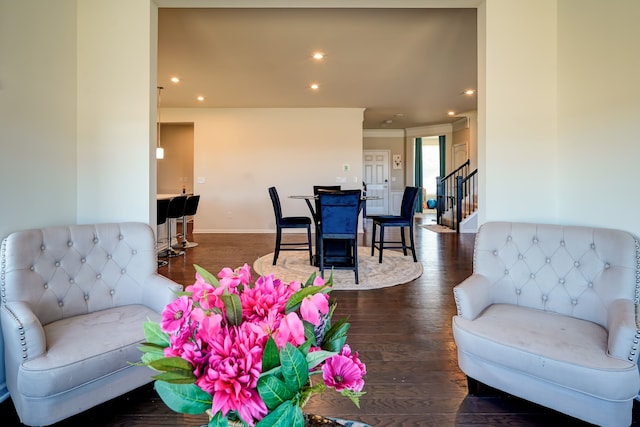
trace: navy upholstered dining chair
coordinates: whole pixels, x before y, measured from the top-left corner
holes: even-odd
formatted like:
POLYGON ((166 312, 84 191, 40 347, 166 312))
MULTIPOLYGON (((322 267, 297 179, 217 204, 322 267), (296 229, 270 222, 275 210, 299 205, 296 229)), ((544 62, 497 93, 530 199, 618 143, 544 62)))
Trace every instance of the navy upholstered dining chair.
POLYGON ((319 233, 316 239, 318 244, 319 264, 320 273, 323 278, 325 266, 335 269, 346 269, 353 270, 355 275, 355 284, 359 283, 358 270, 358 247, 357 242, 358 232, 357 228, 361 199, 361 190, 343 190, 342 191, 322 192, 318 193, 319 209, 319 233))
POLYGON ((383 249, 402 249, 405 256, 407 255, 407 249, 411 250, 414 262, 418 262, 415 250, 413 226, 414 226, 415 207, 417 202, 420 188, 407 186, 404 190, 401 207, 401 211, 400 215, 384 215, 370 216, 373 223, 373 228, 371 254, 373 257, 375 249, 379 249, 379 263, 382 263, 383 249), (400 240, 391 241, 385 239, 385 227, 400 227, 400 240), (410 246, 406 246, 405 227, 409 232, 410 246), (380 228, 378 241, 376 239, 376 227, 380 228))
POLYGON ((273 262, 273 265, 276 265, 280 251, 295 251, 304 250, 308 251, 310 265, 312 261, 311 219, 304 216, 295 216, 283 217, 280 200, 275 186, 268 189, 274 211, 276 223, 276 238, 273 262), (287 228, 306 228, 307 236, 307 242, 292 242, 282 243, 282 230, 287 228))

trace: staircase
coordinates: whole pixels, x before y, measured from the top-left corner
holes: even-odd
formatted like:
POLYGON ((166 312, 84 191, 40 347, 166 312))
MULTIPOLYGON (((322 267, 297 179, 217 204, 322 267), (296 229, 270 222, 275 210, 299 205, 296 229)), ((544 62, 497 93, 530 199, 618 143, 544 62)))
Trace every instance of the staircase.
POLYGON ((437 177, 437 201, 436 205, 437 213, 437 223, 455 230, 458 232, 477 232, 477 169, 470 172, 469 169, 470 161, 468 160, 443 178, 437 177))

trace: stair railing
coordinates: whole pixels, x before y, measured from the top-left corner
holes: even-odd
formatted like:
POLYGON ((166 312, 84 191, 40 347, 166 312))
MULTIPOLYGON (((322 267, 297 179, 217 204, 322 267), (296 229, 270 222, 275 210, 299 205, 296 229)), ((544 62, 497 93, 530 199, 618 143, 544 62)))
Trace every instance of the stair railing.
POLYGON ((443 178, 439 177, 436 177, 436 214, 437 224, 442 224, 442 217, 444 213, 451 209, 455 209, 457 191, 456 188, 456 176, 461 176, 466 177, 468 174, 470 160, 468 160, 443 178))
POLYGON ((454 227, 459 234, 462 220, 477 210, 477 169, 465 177, 461 176, 457 176, 456 179, 457 192, 456 197, 455 220, 454 227))

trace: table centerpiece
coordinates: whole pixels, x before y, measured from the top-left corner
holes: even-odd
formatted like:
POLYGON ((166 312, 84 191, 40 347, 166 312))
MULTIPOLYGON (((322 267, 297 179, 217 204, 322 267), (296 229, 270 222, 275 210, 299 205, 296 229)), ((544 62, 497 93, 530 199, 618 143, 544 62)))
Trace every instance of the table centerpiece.
POLYGON ((209 414, 208 427, 242 426, 271 427, 304 427, 306 418, 302 409, 312 395, 331 389, 351 399, 358 408, 367 368, 346 342, 349 325, 345 319, 332 323, 336 301, 329 296, 332 289, 332 276, 326 281, 313 273, 304 284, 296 281, 285 283, 271 275, 261 276, 253 282, 250 266, 245 265, 234 270, 224 267, 217 277, 195 264, 196 280, 163 309, 161 322, 146 321, 143 326, 146 341, 140 348, 143 353, 140 363, 160 372, 154 376, 154 386, 161 398, 172 411, 188 414, 209 414))

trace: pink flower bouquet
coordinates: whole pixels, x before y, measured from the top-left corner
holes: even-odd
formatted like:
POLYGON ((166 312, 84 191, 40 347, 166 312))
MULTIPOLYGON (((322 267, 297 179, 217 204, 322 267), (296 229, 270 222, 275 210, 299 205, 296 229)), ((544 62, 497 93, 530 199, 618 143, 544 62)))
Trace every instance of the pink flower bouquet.
POLYGON ((216 277, 196 264, 196 282, 165 307, 160 324, 149 321, 144 323, 145 342, 142 346, 142 363, 159 372, 154 378, 156 390, 168 407, 177 412, 192 414, 209 413, 209 427, 227 426, 229 421, 238 421, 247 426, 267 427, 276 426, 304 426, 304 417, 301 408, 312 395, 330 388, 350 398, 359 408, 359 397, 363 394, 365 366, 345 342, 349 325, 344 319, 332 324, 331 320, 336 302, 329 298, 333 278, 326 282, 314 273, 304 285, 299 282, 284 283, 272 275, 260 277, 252 283, 250 267, 246 264, 235 271, 225 267, 216 277))

